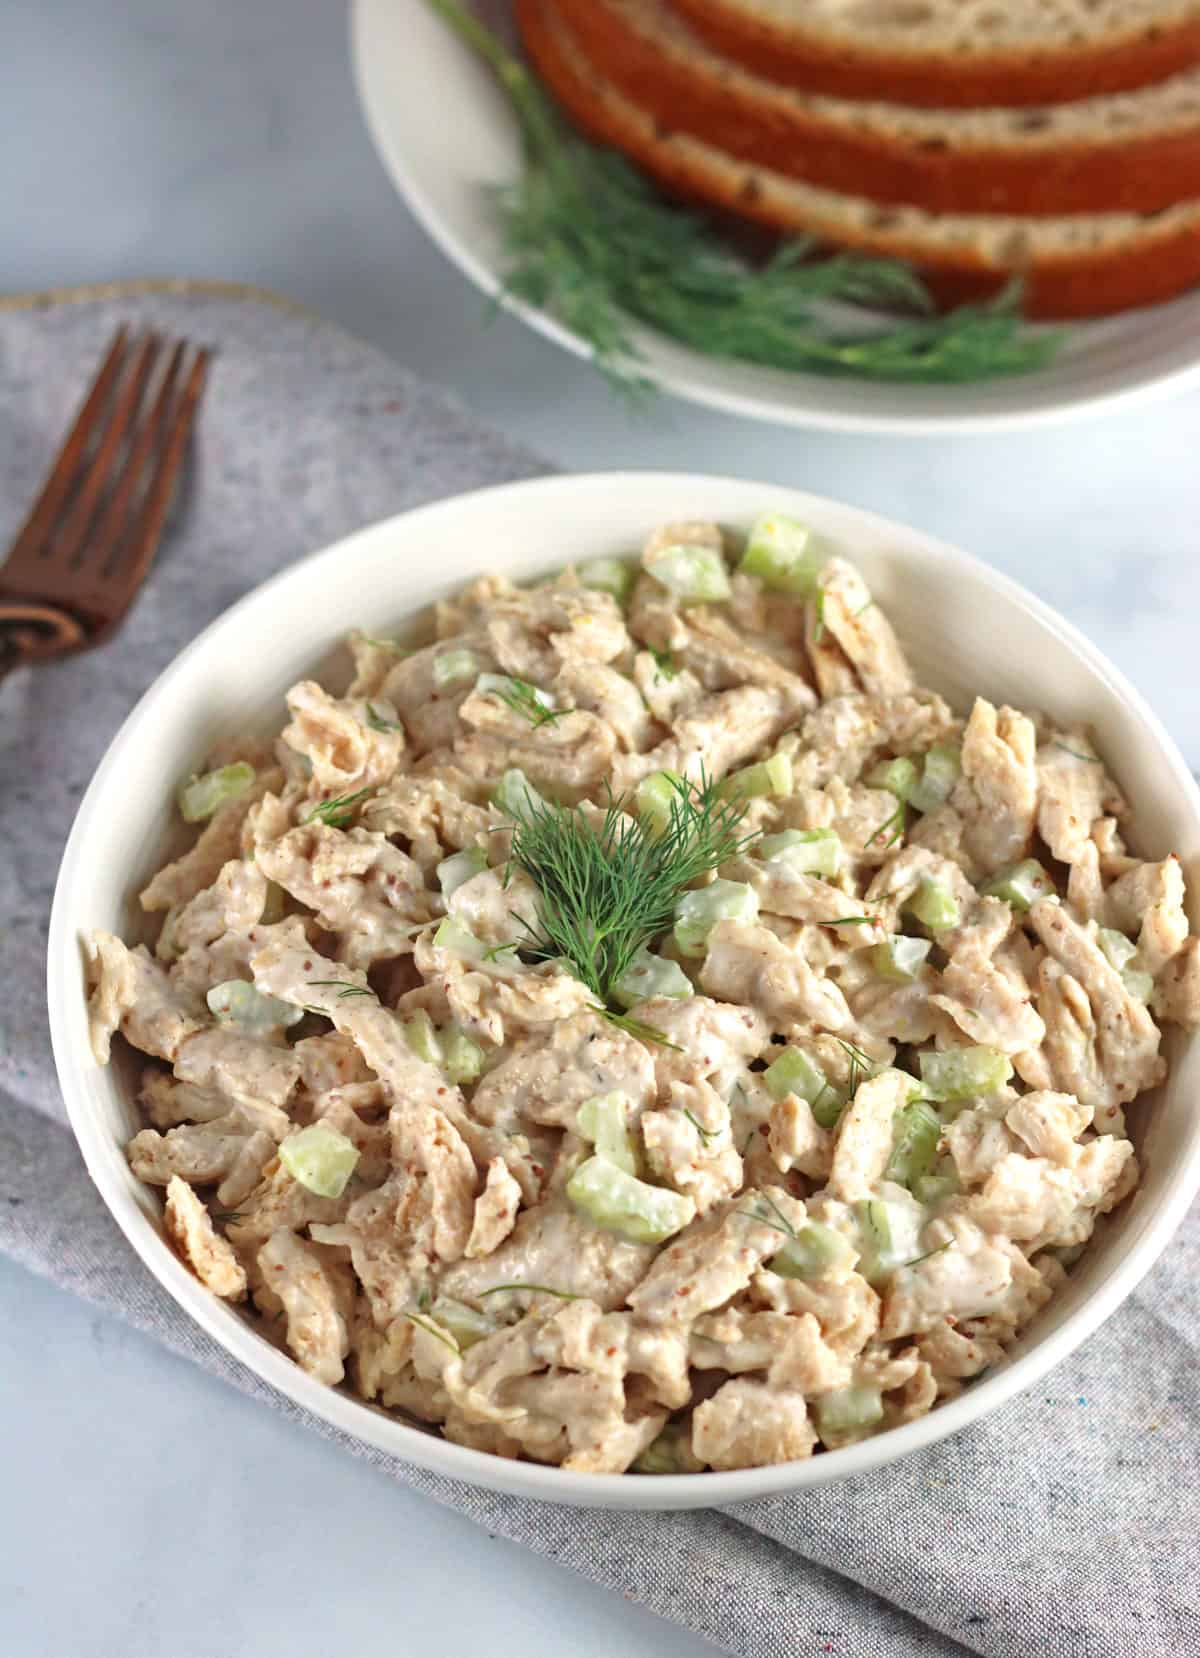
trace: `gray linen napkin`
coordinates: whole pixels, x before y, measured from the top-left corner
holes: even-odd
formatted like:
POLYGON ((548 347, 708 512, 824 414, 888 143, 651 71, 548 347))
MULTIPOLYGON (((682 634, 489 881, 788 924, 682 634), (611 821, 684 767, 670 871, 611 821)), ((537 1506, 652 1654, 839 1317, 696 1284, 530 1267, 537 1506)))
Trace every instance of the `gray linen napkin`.
POLYGON ((175 1307, 135 1257, 93 1191, 66 1125, 49 1046, 44 1003, 44 937, 57 864, 75 806, 106 744, 136 698, 188 639, 243 592, 295 558, 367 522, 436 497, 545 470, 540 462, 342 332, 265 302, 195 293, 81 301, 0 315, 0 546, 13 532, 104 342, 118 320, 128 317, 215 344, 220 352, 199 433, 193 481, 147 586, 120 636, 100 652, 12 677, 0 687, 0 914, 0 982, 6 989, 0 1038, 0 1246, 30 1268, 123 1317, 399 1480, 749 1658, 831 1653, 859 1658, 960 1658, 965 1651, 1003 1658, 1190 1658, 1200 1656, 1200 1343, 1195 1286, 1200 1279, 1200 1220, 1195 1213, 1147 1283, 1088 1345, 1037 1389, 956 1438, 884 1471, 802 1496, 694 1514, 589 1514, 477 1491, 392 1460, 311 1418, 231 1360, 175 1307))

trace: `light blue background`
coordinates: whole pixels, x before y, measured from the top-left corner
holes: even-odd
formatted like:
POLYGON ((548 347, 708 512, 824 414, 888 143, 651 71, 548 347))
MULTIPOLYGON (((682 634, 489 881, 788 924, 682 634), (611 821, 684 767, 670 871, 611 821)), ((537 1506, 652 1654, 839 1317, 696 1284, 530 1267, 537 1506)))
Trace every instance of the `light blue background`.
MULTIPOLYGON (((1200 392, 1111 418, 1032 433, 968 439, 855 439, 749 425, 666 401, 632 418, 586 368, 504 317, 484 327, 484 301, 444 264, 397 200, 369 146, 350 85, 344 12, 329 0, 3 0, 0 81, 0 292, 147 275, 234 278, 286 291, 458 392, 482 415, 570 469, 651 466, 727 472, 808 487, 914 522, 982 554, 1062 609, 1130 674, 1161 712, 1194 768, 1200 765, 1197 653, 1200 392)), ((695 1658, 714 1649, 410 1494, 20 1270, 0 1262, 0 1651, 8 1658, 431 1658, 486 1652, 499 1658, 695 1658)))

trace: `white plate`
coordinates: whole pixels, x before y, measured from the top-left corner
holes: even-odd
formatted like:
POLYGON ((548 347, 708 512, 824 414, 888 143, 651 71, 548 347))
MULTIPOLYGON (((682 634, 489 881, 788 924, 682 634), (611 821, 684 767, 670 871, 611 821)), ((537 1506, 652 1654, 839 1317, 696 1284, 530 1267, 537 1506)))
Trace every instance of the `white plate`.
MULTIPOLYGON (((682 397, 732 413, 776 422, 841 430, 912 433, 981 431, 1029 425, 1102 410, 1200 379, 1200 293, 1165 305, 1073 327, 1071 339, 1054 365, 1032 375, 969 386, 898 386, 777 371, 707 357, 647 330, 635 330, 650 380, 682 397)), ((352 25, 353 53, 360 95, 378 152, 402 196, 440 249, 489 295, 502 294, 503 261, 487 190, 515 179, 521 164, 516 126, 505 98, 483 66, 423 0, 355 0, 352 25)), ((577 355, 588 356, 587 346, 542 310, 504 300, 528 324, 577 355)), ((477 9, 491 21, 505 22, 507 0, 476 0, 477 9)))
POLYGON ((486 568, 524 579, 574 559, 630 552, 656 523, 702 517, 743 529, 766 507, 796 514, 856 561, 896 624, 920 677, 961 705, 972 691, 1093 723, 1100 746, 1137 813, 1139 850, 1156 857, 1176 849, 1194 885, 1200 858, 1200 792, 1170 739, 1135 690, 1068 624, 1009 580, 923 534, 827 500, 770 486, 715 478, 629 473, 534 480, 448 500, 371 527, 273 578, 212 624, 153 684, 116 736, 83 799, 64 854, 50 926, 48 1000, 55 1059, 72 1126, 100 1194, 142 1258, 178 1302, 224 1347, 279 1391, 345 1431, 408 1461, 492 1488, 586 1506, 673 1508, 714 1505, 804 1488, 870 1470, 939 1439, 997 1407, 1062 1359, 1126 1297, 1166 1244, 1200 1185, 1200 1040, 1171 1036, 1172 1073, 1152 1111, 1140 1105, 1131 1120, 1145 1171, 1138 1192, 997 1370, 916 1423, 805 1462, 729 1473, 666 1477, 589 1475, 504 1460, 448 1443, 309 1378, 231 1307, 207 1293, 162 1240, 159 1195, 133 1177, 122 1148, 140 1124, 128 1051, 107 1069, 96 1066, 88 1047, 81 934, 94 927, 135 937, 142 923, 135 895, 177 840, 172 787, 222 736, 280 728, 285 688, 316 669, 354 625, 388 633, 486 568))

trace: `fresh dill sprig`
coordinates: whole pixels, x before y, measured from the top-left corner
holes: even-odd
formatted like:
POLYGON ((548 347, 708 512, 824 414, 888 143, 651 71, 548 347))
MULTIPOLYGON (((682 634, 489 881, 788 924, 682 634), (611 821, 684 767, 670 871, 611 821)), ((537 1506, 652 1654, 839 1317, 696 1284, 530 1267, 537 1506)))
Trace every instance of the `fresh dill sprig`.
POLYGON ((944 1252, 953 1247, 954 1239, 927 1251, 921 1255, 901 1264, 901 1269, 911 1268, 931 1258, 944 1252))
POLYGON ((497 961, 501 955, 511 952, 515 955, 520 948, 518 940, 506 940, 491 946, 483 952, 481 959, 485 961, 497 961))
POLYGON ((555 709, 549 706, 542 699, 544 695, 536 686, 520 677, 509 675, 505 685, 489 685, 487 694, 493 695, 513 712, 526 719, 534 731, 574 710, 568 709, 555 709))
POLYGON ((381 716, 372 704, 367 702, 367 722, 370 728, 376 731, 386 733, 401 731, 403 728, 401 723, 397 721, 391 721, 381 716))
POLYGON ((1065 743, 1056 740, 1051 746, 1055 747, 1082 761, 1093 764, 1103 764, 1096 755, 1088 754, 1069 746, 1065 743))
POLYGON ((760 1194, 763 1200, 774 1213, 785 1230, 795 1239, 796 1235, 794 1227, 788 1218, 769 1195, 765 1192, 760 1194))
POLYGON ((873 1071, 874 1061, 856 1044, 840 1037, 833 1038, 846 1054, 849 1060, 849 1070, 847 1084, 850 1095, 853 1096, 862 1080, 870 1077, 873 1071))
POLYGON ((456 1357, 461 1355, 461 1349, 456 1341, 433 1321, 413 1312, 405 1311, 403 1315, 409 1322, 446 1346, 456 1357))
POLYGON ((312 987, 322 987, 339 988, 339 1000, 354 997, 364 996, 371 997, 375 993, 368 988, 358 986, 349 981, 330 980, 328 981, 306 981, 312 987))
POLYGON ((895 809, 866 842, 864 846, 869 847, 889 830, 895 830, 884 843, 885 851, 897 842, 904 834, 906 822, 906 806, 904 801, 900 801, 895 809))
POLYGON ((413 653, 407 648, 402 646, 395 640, 372 636, 360 632, 357 637, 364 643, 376 649, 383 650, 398 656, 405 657, 413 653))
POLYGON ((676 1052, 684 1052, 680 1045, 670 1040, 659 1028, 628 1013, 617 1011, 597 1003, 590 1009, 610 1024, 639 1040, 669 1049, 676 1052))
POLYGON ((665 829, 657 836, 644 819, 627 816, 620 800, 610 798, 602 823, 597 827, 576 807, 532 799, 516 812, 508 861, 528 875, 539 891, 538 923, 522 946, 523 953, 541 960, 562 959, 595 996, 600 1011, 615 1024, 631 1030, 629 1016, 610 1011, 614 988, 630 967, 637 952, 673 922, 676 897, 695 880, 743 851, 755 837, 740 833, 745 806, 721 798, 719 785, 702 776, 699 785, 677 779, 665 829))
POLYGON ((712 1140, 719 1137, 719 1132, 705 1128, 691 1111, 685 1108, 684 1115, 694 1128, 705 1146, 712 1140))
POLYGON ((824 921, 821 925, 832 927, 850 925, 873 925, 877 918, 869 915, 859 915, 836 918, 824 921))
POLYGON ((856 1060, 864 1069, 868 1069, 876 1062, 860 1046, 847 1039, 836 1037, 834 1039, 843 1050, 852 1060, 856 1060))
POLYGON ((678 675, 679 671, 678 664, 671 650, 667 649, 660 650, 650 646, 650 653, 655 661, 658 677, 672 679, 678 675))
POLYGON ((478 1293, 478 1300, 500 1293, 524 1291, 531 1293, 547 1294, 566 1301, 571 1301, 582 1298, 577 1294, 561 1290, 551 1286, 523 1281, 515 1281, 510 1283, 495 1285, 478 1293))
POLYGON ((573 131, 534 75, 458 0, 428 0, 450 27, 489 65, 512 104, 523 142, 525 171, 497 197, 509 295, 550 313, 588 345, 599 368, 625 390, 644 391, 643 360, 631 328, 639 321, 710 356, 742 360, 780 369, 912 383, 963 383, 1039 369, 1053 358, 1063 341, 1061 332, 1030 334, 1023 327, 1016 284, 995 300, 936 315, 928 289, 903 261, 846 252, 814 260, 814 238, 789 239, 765 264, 753 266, 723 242, 701 215, 666 201, 650 181, 618 153, 593 145, 573 131), (907 319, 866 332, 840 332, 821 320, 813 307, 823 300, 908 314, 907 319))
POLYGON ((761 1192, 756 1195, 769 1206, 777 1218, 773 1220, 753 1209, 740 1209, 735 1212, 743 1217, 770 1228, 793 1240, 797 1238, 796 1230, 788 1218, 766 1193, 761 1192))
POLYGON ((332 827, 342 827, 352 818, 359 803, 373 791, 369 786, 355 792, 321 801, 308 813, 302 821, 308 823, 318 820, 332 827))

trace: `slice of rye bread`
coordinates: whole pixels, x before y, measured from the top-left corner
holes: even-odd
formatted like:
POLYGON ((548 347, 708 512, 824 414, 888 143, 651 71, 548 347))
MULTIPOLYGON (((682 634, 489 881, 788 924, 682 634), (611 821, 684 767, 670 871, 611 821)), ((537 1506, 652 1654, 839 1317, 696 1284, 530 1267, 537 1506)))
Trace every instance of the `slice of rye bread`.
POLYGON ((1115 214, 1035 218, 1012 215, 932 215, 918 208, 887 205, 822 189, 738 160, 690 135, 669 133, 594 70, 550 0, 517 0, 515 15, 536 70, 585 132, 625 153, 671 192, 783 233, 812 235, 825 244, 908 261, 925 274, 938 298, 947 303, 994 293, 1015 275, 1024 279, 1026 309, 1034 317, 1063 318, 1103 315, 1175 297, 1200 281, 1200 201, 1152 215, 1115 214))
POLYGON ((1120 211, 1150 213, 1200 197, 1200 67, 1150 88, 1046 108, 935 111, 800 92, 764 79, 715 53, 663 0, 550 0, 593 66, 640 108, 674 131, 687 132, 738 158, 841 192, 947 212, 1050 215, 1120 211))
POLYGON ((1195 0, 671 0, 718 50, 764 75, 791 85, 848 97, 878 98, 936 107, 1009 106, 1081 99, 1149 84, 1200 63, 1200 9, 1195 0))

